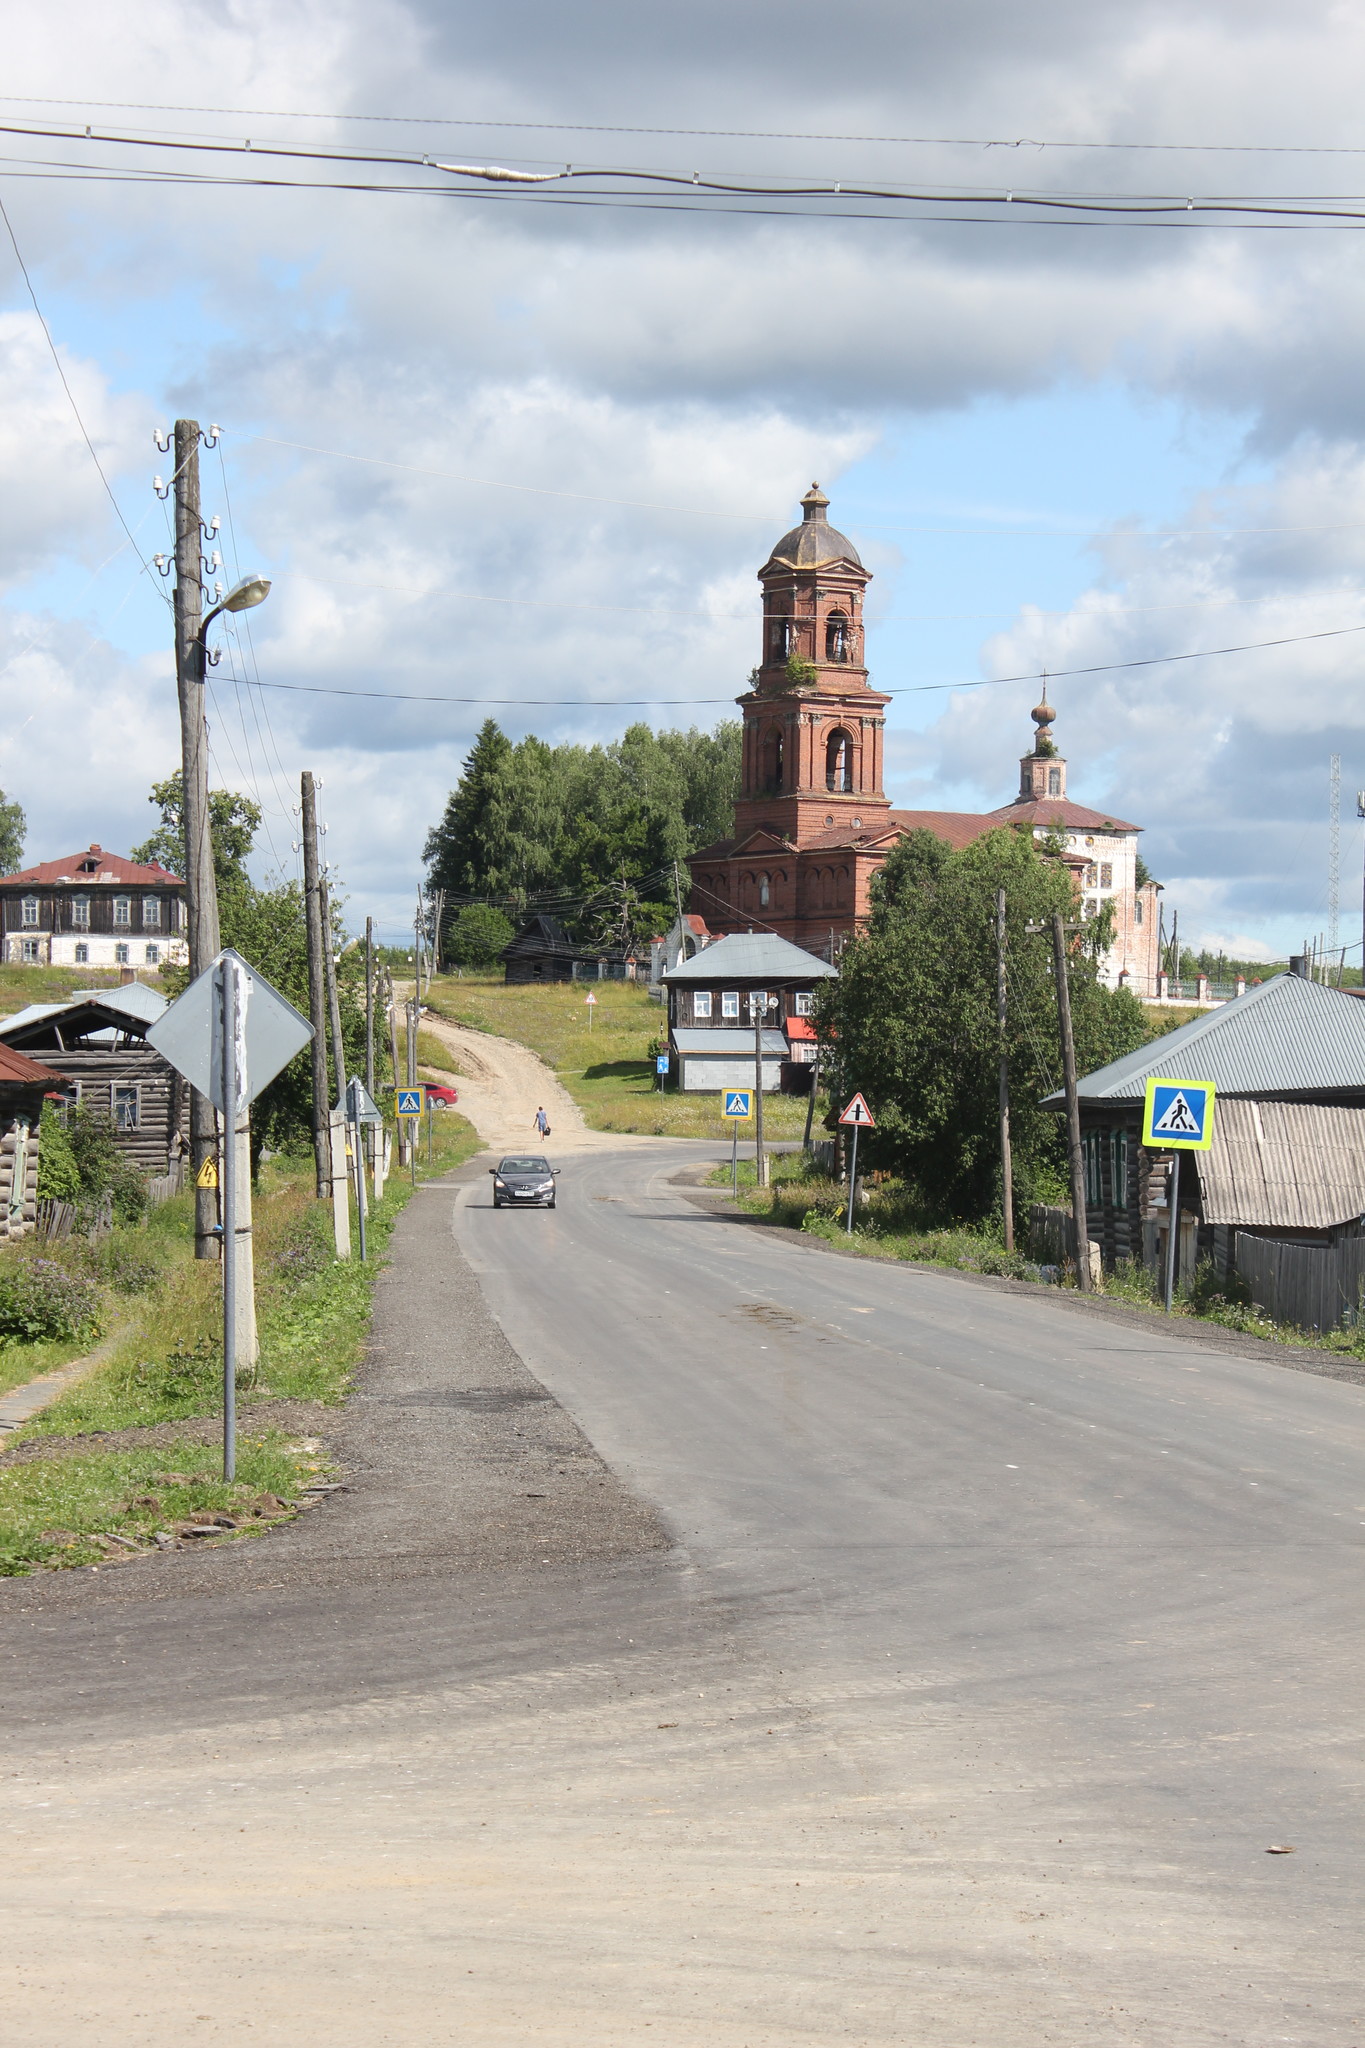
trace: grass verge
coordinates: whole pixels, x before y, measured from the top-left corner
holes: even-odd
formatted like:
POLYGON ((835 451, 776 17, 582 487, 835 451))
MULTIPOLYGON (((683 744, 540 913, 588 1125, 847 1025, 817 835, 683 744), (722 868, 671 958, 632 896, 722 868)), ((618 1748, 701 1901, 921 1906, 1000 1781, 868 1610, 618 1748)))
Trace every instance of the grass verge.
MULTIPOLYGON (((643 1135, 730 1139, 720 1113, 720 1093, 689 1094, 659 1089, 653 1055, 667 1040, 667 1017, 664 1005, 651 1001, 645 988, 630 982, 506 984, 499 975, 442 976, 432 981, 426 1000, 433 1012, 449 1021, 511 1039, 532 1049, 552 1070, 583 1113, 589 1128, 643 1135), (590 1009, 585 999, 589 992, 598 999, 590 1009)), ((806 1098, 769 1094, 764 1097, 765 1136, 778 1141, 801 1137, 805 1127, 806 1098)), ((752 1141, 752 1125, 745 1125, 740 1139, 752 1141)))
MULTIPOLYGON (((186 1194, 154 1211, 147 1223, 91 1246, 78 1238, 42 1251, 100 1282, 101 1321, 116 1337, 109 1359, 6 1441, 6 1453, 25 1446, 24 1456, 0 1458, 0 1573, 85 1563, 124 1548, 109 1539, 109 1516, 128 1512, 129 1488, 157 1494, 150 1478, 167 1462, 165 1447, 79 1453, 54 1442, 51 1458, 35 1455, 44 1440, 151 1428, 163 1422, 221 1417, 221 1284, 218 1266, 193 1260, 192 1197, 186 1194), (63 1531, 61 1540, 42 1541, 43 1529, 63 1531)), ((408 1172, 394 1173, 368 1222, 368 1264, 359 1263, 354 1213, 350 1261, 334 1257, 330 1204, 315 1201, 312 1156, 287 1155, 263 1164, 254 1202, 256 1292, 261 1358, 255 1377, 239 1391, 243 1405, 282 1397, 334 1406, 344 1400, 365 1345, 376 1272, 395 1224, 414 1188, 408 1172)), ((152 1517, 238 1507, 247 1492, 277 1492, 299 1476, 283 1442, 267 1435, 242 1446, 241 1482, 232 1499, 220 1498, 210 1477, 146 1513, 152 1517)), ((417 1181, 447 1172, 480 1149, 477 1134, 457 1113, 434 1119, 430 1162, 423 1142, 417 1181)), ((1 1355, 15 1385, 49 1368, 52 1345, 13 1345, 1 1355)), ((33 1255, 30 1240, 0 1260, 33 1255)))

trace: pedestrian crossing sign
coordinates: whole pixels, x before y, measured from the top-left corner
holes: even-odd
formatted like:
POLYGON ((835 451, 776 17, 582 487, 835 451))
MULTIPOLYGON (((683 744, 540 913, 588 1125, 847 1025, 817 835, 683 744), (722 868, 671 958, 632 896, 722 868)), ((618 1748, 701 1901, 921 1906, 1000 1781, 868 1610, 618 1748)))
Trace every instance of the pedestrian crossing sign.
POLYGON ((747 1089, 732 1089, 724 1091, 723 1118, 730 1120, 748 1120, 752 1114, 752 1091, 747 1089))
POLYGON ((1146 1084, 1142 1143, 1156 1149, 1190 1151, 1211 1149, 1213 1135, 1215 1087, 1211 1082, 1149 1078, 1146 1084))
POLYGON ((398 1118, 418 1118, 423 1114, 425 1103, 425 1085, 395 1089, 395 1113, 398 1118))

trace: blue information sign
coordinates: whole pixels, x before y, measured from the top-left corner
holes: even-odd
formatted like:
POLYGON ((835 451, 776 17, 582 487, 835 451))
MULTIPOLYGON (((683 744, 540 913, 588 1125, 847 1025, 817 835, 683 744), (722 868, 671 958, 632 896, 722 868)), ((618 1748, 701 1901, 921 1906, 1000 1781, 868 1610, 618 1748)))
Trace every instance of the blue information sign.
POLYGON ((1149 1078, 1146 1085, 1142 1142, 1147 1147, 1171 1150, 1206 1150, 1212 1147, 1214 1118, 1215 1088, 1210 1082, 1149 1078))
POLYGON ((725 1090, 722 1115, 726 1120, 748 1120, 752 1114, 752 1091, 747 1089, 725 1090))

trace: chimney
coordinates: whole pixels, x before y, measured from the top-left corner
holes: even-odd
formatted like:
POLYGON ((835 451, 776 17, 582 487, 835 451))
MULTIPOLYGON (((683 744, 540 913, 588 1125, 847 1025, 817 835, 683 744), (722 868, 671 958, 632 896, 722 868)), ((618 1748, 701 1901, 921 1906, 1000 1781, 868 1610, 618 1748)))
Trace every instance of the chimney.
POLYGON ((120 968, 119 985, 124 986, 135 983, 137 978, 135 970, 130 966, 124 966, 120 968))
POLYGON ((1305 954, 1290 955, 1289 964, 1289 973, 1300 978, 1309 979, 1309 956, 1305 954))

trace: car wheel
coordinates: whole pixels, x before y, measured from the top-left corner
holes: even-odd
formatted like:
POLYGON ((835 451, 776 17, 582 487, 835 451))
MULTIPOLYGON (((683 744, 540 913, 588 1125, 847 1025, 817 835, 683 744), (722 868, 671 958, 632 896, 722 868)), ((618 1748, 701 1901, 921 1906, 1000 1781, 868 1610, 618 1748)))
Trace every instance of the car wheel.
POLYGON ((552 1210, 556 1207, 556 1201, 555 1197, 551 1197, 547 1203, 547 1207, 552 1210))

